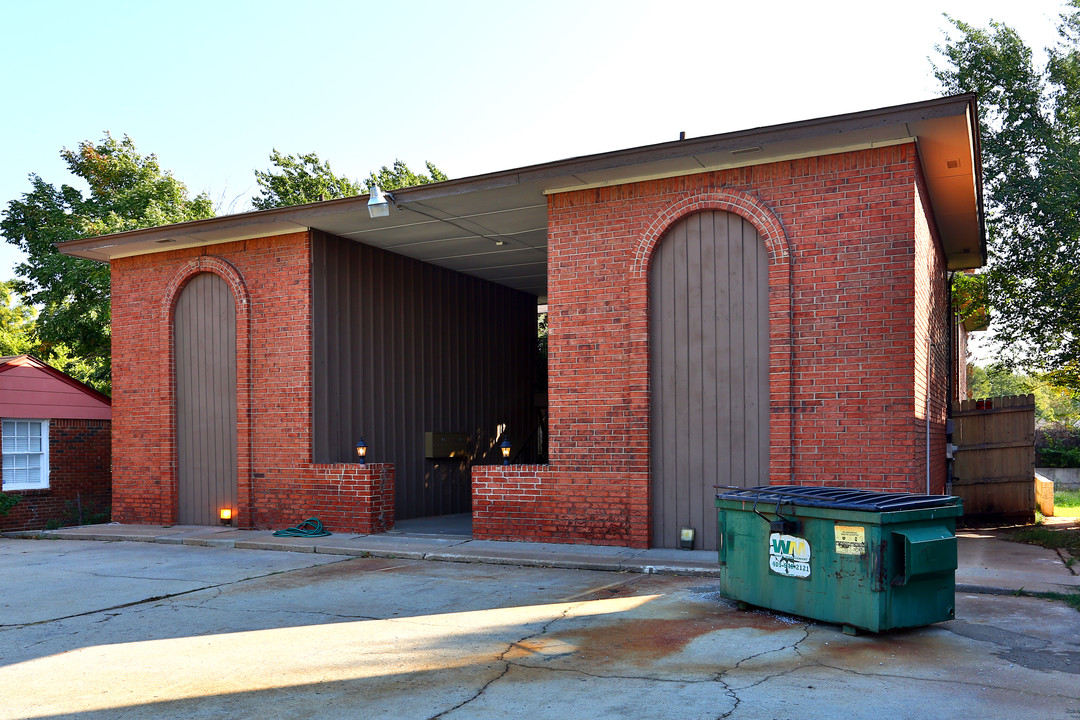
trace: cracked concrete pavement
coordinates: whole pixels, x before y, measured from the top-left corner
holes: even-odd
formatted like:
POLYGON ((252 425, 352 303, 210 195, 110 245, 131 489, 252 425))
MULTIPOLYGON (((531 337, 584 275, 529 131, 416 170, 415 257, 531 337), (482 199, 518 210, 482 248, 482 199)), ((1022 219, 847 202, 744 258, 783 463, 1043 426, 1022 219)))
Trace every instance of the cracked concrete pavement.
POLYGON ((957 593, 957 620, 911 631, 848 637, 835 626, 764 612, 742 612, 720 597, 712 578, 262 551, 180 545, 0 539, 0 576, 7 580, 0 602, 0 720, 30 718, 120 719, 261 717, 370 718, 742 718, 951 718, 1080 717, 1080 614, 1060 603, 1028 597, 957 593))

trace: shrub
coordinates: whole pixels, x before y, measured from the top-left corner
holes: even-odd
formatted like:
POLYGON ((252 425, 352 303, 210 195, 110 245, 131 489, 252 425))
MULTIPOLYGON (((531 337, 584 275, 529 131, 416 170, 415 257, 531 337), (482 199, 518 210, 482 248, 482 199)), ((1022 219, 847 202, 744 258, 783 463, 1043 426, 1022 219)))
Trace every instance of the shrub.
POLYGON ((21 500, 21 496, 15 495, 11 495, 0 493, 0 516, 7 515, 10 510, 21 500))
POLYGON ((1041 428, 1037 428, 1035 434, 1036 466, 1045 467, 1080 468, 1080 428, 1061 423, 1054 423, 1041 428))

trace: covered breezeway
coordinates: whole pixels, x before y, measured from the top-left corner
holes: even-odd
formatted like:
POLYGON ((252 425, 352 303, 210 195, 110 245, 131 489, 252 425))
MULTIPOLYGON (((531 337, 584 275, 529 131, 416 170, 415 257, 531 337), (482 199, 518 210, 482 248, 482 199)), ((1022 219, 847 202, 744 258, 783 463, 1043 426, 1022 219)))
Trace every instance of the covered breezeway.
MULTIPOLYGON (((498 442, 506 438, 517 451, 534 438, 541 407, 551 405, 551 468, 490 475, 484 501, 501 537, 520 531, 561 541, 615 540, 666 546, 680 515, 667 516, 668 479, 669 458, 698 485, 764 482, 770 468, 759 459, 771 442, 795 443, 760 430, 723 440, 716 424, 690 422, 691 413, 706 417, 713 401, 706 378, 704 367, 675 365, 673 372, 701 378, 693 398, 706 404, 696 409, 662 395, 665 381, 645 356, 597 378, 595 358, 631 335, 636 349, 656 340, 668 325, 648 326, 648 297, 633 299, 633 319, 626 323, 625 269, 645 258, 610 257, 612 271, 573 282, 583 257, 602 268, 612 252, 606 241, 642 238, 643 225, 617 225, 642 196, 654 192, 658 210, 643 223, 668 227, 664 209, 677 205, 693 182, 715 183, 725 173, 753 175, 754 168, 917 144, 921 177, 940 232, 949 270, 977 267, 982 257, 972 96, 958 97, 634 148, 393 191, 381 212, 370 213, 368 195, 229 216, 64 243, 65 254, 120 263, 131 292, 145 292, 143 277, 166 265, 225 252, 209 264, 245 266, 235 279, 259 291, 237 330, 250 350, 250 365, 240 367, 238 459, 241 512, 264 524, 328 501, 324 479, 356 459, 354 445, 362 436, 368 447, 368 462, 393 465, 396 516, 403 519, 475 512, 471 466, 499 464, 498 442), (627 197, 608 237, 575 236, 572 226, 549 249, 553 206, 562 201, 564 217, 580 209, 584 224, 599 193, 618 187, 627 197), (558 322, 552 336, 550 398, 537 393, 536 312, 545 302, 558 322), (290 262, 311 263, 294 282, 306 296, 275 284, 263 258, 252 257, 279 239, 290 262), (261 335, 299 339, 296 356, 266 364, 258 354, 269 352, 261 335), (265 391, 266 376, 305 397, 293 404, 265 391), (692 459, 680 446, 683 432, 707 454, 692 459), (261 315, 271 304, 279 327, 268 333, 261 315), (727 478, 705 472, 728 460, 727 478), (664 426, 669 406, 684 423, 664 426), (616 338, 603 348, 592 337, 600 332, 616 338), (274 407, 260 406, 258 398, 273 395, 274 407), (548 285, 555 272, 561 284, 554 293, 548 285), (284 317, 293 303, 302 317, 284 317), (591 293, 598 281, 608 294, 591 293)), ((171 457, 122 465, 121 512, 148 519, 155 504, 176 503, 168 490, 176 452, 171 457), (143 477, 163 478, 151 488, 143 477)), ((729 416, 732 429, 769 410, 754 393, 743 412, 729 416)), ((682 289, 703 302, 693 313, 718 312, 703 298, 718 282, 701 276, 699 289, 682 289)), ((173 409, 154 405, 146 432, 157 432, 173 409)), ((725 343, 702 337, 696 353, 719 357, 725 343)), ((119 457, 137 457, 140 439, 121 435, 119 457)), ((669 345, 679 353, 695 348, 690 337, 674 336, 669 345)), ((708 498, 697 505, 699 532, 708 525, 708 498)), ((131 353, 141 340, 120 333, 117 344, 131 353)), ((731 367, 752 365, 755 349, 744 359, 727 358, 731 367)), ((132 399, 141 385, 128 376, 132 399)))

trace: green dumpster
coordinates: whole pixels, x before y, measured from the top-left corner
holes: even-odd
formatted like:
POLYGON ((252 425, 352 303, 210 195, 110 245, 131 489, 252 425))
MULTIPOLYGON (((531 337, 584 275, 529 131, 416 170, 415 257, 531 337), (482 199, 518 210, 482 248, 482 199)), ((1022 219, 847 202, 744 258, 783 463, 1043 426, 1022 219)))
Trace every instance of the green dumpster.
POLYGON ((962 501, 957 497, 883 493, 839 488, 792 486, 768 486, 733 490, 717 495, 721 595, 741 603, 842 625, 845 632, 854 633, 861 629, 873 632, 926 625, 954 618, 956 554, 955 522, 962 513, 962 501))

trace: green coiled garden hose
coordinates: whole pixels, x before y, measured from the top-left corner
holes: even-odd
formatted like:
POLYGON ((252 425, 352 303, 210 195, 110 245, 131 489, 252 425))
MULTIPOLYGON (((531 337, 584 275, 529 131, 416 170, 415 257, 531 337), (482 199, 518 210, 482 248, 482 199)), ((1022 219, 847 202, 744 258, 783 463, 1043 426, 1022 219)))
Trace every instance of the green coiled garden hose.
POLYGON ((282 537, 319 537, 332 535, 332 533, 326 529, 317 517, 312 517, 302 522, 295 526, 281 530, 275 531, 272 535, 282 537))

